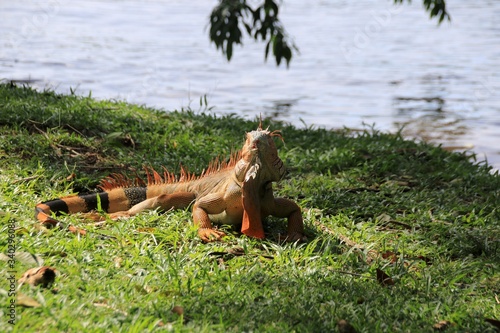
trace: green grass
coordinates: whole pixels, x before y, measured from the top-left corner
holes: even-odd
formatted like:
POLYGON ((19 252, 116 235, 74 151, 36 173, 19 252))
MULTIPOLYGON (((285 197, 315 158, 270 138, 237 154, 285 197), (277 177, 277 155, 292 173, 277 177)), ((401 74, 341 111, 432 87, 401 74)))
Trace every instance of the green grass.
MULTIPOLYGON (((227 228, 229 235, 224 242, 204 244, 198 239, 188 210, 162 214, 147 212, 126 221, 110 222, 98 229, 74 215, 63 219, 95 233, 112 235, 111 239, 78 236, 55 230, 37 230, 33 216, 35 203, 71 193, 93 191, 101 178, 112 172, 140 173, 143 165, 179 170, 181 164, 198 173, 216 155, 228 155, 241 146, 246 131, 255 129, 259 123, 229 116, 219 118, 186 110, 179 112, 165 112, 119 102, 103 101, 3 84, 0 88, 0 253, 8 252, 8 221, 16 223, 16 251, 34 253, 59 272, 55 283, 49 288, 23 286, 18 292, 39 301, 41 307, 16 307, 16 326, 7 323, 8 266, 0 264, 1 331, 34 332, 142 332, 170 330, 180 332, 336 332, 338 320, 345 319, 360 332, 433 332, 433 325, 442 320, 450 321, 447 332, 495 332, 486 319, 500 319, 500 263, 500 176, 485 163, 469 162, 474 156, 469 153, 449 153, 438 147, 371 130, 357 133, 310 128, 298 129, 285 124, 263 121, 273 129, 282 129, 286 144, 277 141, 281 156, 290 172, 276 187, 277 194, 296 200, 304 211, 307 244, 281 244, 276 241, 278 233, 285 231, 285 221, 270 218, 266 229, 268 240, 253 240, 227 228), (394 283, 386 286, 376 279, 377 268, 389 275, 394 283)), ((33 266, 17 259, 15 266, 16 278, 33 266)))

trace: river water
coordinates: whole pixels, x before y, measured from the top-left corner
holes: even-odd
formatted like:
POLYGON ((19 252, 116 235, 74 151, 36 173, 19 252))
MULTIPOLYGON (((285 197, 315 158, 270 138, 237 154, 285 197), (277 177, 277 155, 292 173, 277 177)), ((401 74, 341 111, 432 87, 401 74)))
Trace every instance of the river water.
POLYGON ((407 137, 426 140, 476 152, 478 160, 487 159, 496 169, 500 169, 500 0, 447 0, 452 21, 438 26, 436 19, 430 21, 419 0, 398 7, 388 0, 327 1, 323 0, 288 0, 283 3, 281 15, 285 26, 300 50, 288 69, 284 66, 277 68, 272 58, 264 62, 264 44, 245 39, 243 48, 236 48, 230 63, 209 43, 207 27, 209 13, 218 1, 199 0, 127 1, 55 0, 41 1, 0 1, 0 79, 26 81, 39 88, 51 88, 64 93, 74 90, 79 94, 109 99, 114 98, 169 110, 189 107, 204 110, 208 105, 200 105, 200 97, 207 98, 209 111, 219 114, 235 113, 251 119, 261 114, 302 126, 369 128, 394 132, 402 128, 407 137))

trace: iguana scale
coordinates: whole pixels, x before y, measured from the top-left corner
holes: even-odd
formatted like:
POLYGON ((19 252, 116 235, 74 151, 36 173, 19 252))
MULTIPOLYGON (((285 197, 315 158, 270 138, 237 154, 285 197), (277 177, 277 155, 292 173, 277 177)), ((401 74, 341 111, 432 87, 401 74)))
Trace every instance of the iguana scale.
MULTIPOLYGON (((138 180, 132 181, 121 175, 113 175, 102 180, 99 187, 103 192, 97 193, 72 195, 37 204, 35 210, 37 220, 44 226, 61 226, 60 222, 52 217, 52 213, 67 213, 90 212, 99 207, 110 214, 111 220, 133 216, 145 210, 158 209, 165 211, 172 209, 184 209, 192 205, 192 215, 194 224, 198 226, 198 235, 205 242, 220 240, 225 234, 221 231, 213 228, 212 222, 220 224, 242 224, 242 233, 255 238, 264 238, 262 219, 269 215, 288 219, 287 241, 304 240, 303 220, 299 206, 291 200, 284 198, 274 198, 271 184, 280 180, 286 172, 272 137, 282 137, 279 131, 272 132, 259 126, 257 130, 246 133, 246 140, 240 152, 233 154, 229 162, 213 161, 202 175, 197 177, 183 170, 179 179, 165 169, 163 176, 152 170, 147 170, 147 184, 138 180)), ((70 231, 85 234, 85 230, 80 230, 72 226, 67 226, 70 231)))

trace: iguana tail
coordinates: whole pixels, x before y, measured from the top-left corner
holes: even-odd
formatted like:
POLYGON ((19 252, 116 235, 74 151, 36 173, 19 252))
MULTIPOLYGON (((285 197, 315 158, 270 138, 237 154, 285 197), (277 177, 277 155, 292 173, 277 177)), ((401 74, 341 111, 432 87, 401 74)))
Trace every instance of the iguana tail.
POLYGON ((60 221, 55 219, 51 216, 53 212, 57 215, 64 214, 85 213, 97 210, 108 212, 125 211, 137 203, 146 199, 146 187, 131 187, 129 188, 118 188, 98 193, 82 194, 69 196, 55 199, 37 204, 35 208, 35 218, 44 226, 49 227, 58 227, 67 229, 74 233, 85 234, 85 231, 77 228, 71 225, 65 225, 60 221))

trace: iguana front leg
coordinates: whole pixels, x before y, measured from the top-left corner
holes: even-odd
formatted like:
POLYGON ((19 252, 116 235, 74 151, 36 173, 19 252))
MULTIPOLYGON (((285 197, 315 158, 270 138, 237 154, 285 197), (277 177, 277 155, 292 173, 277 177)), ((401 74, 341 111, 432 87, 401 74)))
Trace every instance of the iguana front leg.
POLYGON ((300 208, 294 201, 288 199, 282 198, 275 198, 273 208, 270 212, 270 214, 276 217, 288 219, 287 234, 286 241, 298 241, 296 240, 304 241, 307 239, 304 234, 303 220, 300 208))
POLYGON ((209 214, 218 214, 224 212, 226 205, 224 195, 217 193, 213 193, 198 199, 194 205, 192 214, 194 223, 198 228, 198 235, 202 241, 207 242, 218 241, 226 234, 221 231, 213 229, 209 216, 209 214))
MULTIPOLYGON (((243 184, 242 191, 243 213, 241 233, 254 238, 264 239, 265 235, 262 222, 261 209, 261 200, 258 187, 259 183, 254 177, 251 177, 243 184)), ((272 194, 272 189, 270 193, 272 194)))

